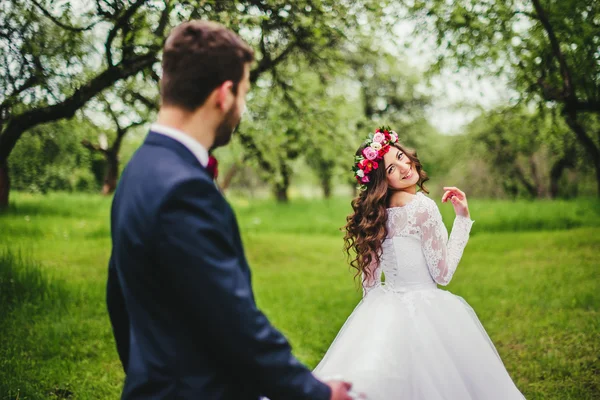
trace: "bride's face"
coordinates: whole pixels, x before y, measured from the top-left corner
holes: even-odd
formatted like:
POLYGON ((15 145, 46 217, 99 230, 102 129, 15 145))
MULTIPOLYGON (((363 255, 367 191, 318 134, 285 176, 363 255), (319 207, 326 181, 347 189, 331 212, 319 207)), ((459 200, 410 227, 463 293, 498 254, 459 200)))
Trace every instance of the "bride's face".
POLYGON ((384 155, 385 171, 387 182, 389 187, 394 189, 401 190, 414 186, 418 182, 419 176, 414 165, 406 154, 401 149, 392 146, 390 150, 384 155))

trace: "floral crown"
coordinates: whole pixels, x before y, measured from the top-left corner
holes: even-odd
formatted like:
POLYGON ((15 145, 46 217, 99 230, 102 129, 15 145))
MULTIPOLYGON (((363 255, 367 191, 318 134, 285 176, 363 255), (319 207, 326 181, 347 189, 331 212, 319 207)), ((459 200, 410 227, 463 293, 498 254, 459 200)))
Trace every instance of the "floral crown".
POLYGON ((373 171, 379 168, 379 162, 390 149, 390 145, 398 142, 398 135, 388 127, 377 128, 374 133, 370 133, 368 137, 364 142, 365 146, 362 151, 361 155, 355 156, 355 164, 353 167, 354 175, 359 184, 358 188, 365 191, 370 180, 369 175, 373 171))

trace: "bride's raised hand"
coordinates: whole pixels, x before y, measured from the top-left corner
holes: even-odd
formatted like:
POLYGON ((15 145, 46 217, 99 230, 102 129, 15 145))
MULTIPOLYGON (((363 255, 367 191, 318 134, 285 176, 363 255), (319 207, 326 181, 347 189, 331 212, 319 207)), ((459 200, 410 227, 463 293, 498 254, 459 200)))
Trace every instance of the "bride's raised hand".
POLYGON ((445 192, 442 197, 442 204, 450 200, 454 208, 456 215, 462 216, 467 218, 471 218, 470 217, 467 200, 465 193, 459 189, 455 187, 444 187, 445 192))

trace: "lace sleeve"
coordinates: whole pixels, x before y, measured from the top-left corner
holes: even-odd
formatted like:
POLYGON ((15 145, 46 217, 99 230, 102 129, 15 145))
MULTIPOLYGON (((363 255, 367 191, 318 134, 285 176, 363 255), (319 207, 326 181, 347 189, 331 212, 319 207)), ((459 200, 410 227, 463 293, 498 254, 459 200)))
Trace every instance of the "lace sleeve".
POLYGON ((417 214, 417 224, 421 226, 421 245, 431 275, 438 284, 447 285, 451 280, 461 258, 468 241, 471 228, 474 221, 462 216, 456 216, 449 240, 447 231, 443 223, 441 215, 437 206, 433 201, 429 201, 426 206, 417 214))
POLYGON ((381 283, 381 267, 379 263, 378 265, 375 258, 371 263, 368 268, 371 274, 369 279, 365 280, 365 276, 364 271, 361 276, 362 281, 363 295, 363 299, 367 295, 370 290, 377 286, 381 283))

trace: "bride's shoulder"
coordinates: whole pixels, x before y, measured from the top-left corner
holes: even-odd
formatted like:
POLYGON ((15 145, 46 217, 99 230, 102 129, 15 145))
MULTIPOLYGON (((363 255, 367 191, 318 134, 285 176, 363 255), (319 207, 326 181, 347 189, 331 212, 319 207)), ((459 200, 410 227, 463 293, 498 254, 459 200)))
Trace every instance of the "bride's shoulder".
POLYGON ((419 200, 419 204, 422 206, 419 208, 423 208, 429 210, 433 210, 438 208, 438 207, 434 200, 429 197, 429 196, 422 192, 418 192, 416 195, 416 198, 417 196, 419 200))
POLYGON ((435 203, 428 195, 421 191, 418 191, 415 196, 419 199, 421 203, 426 204, 435 204, 435 203))

